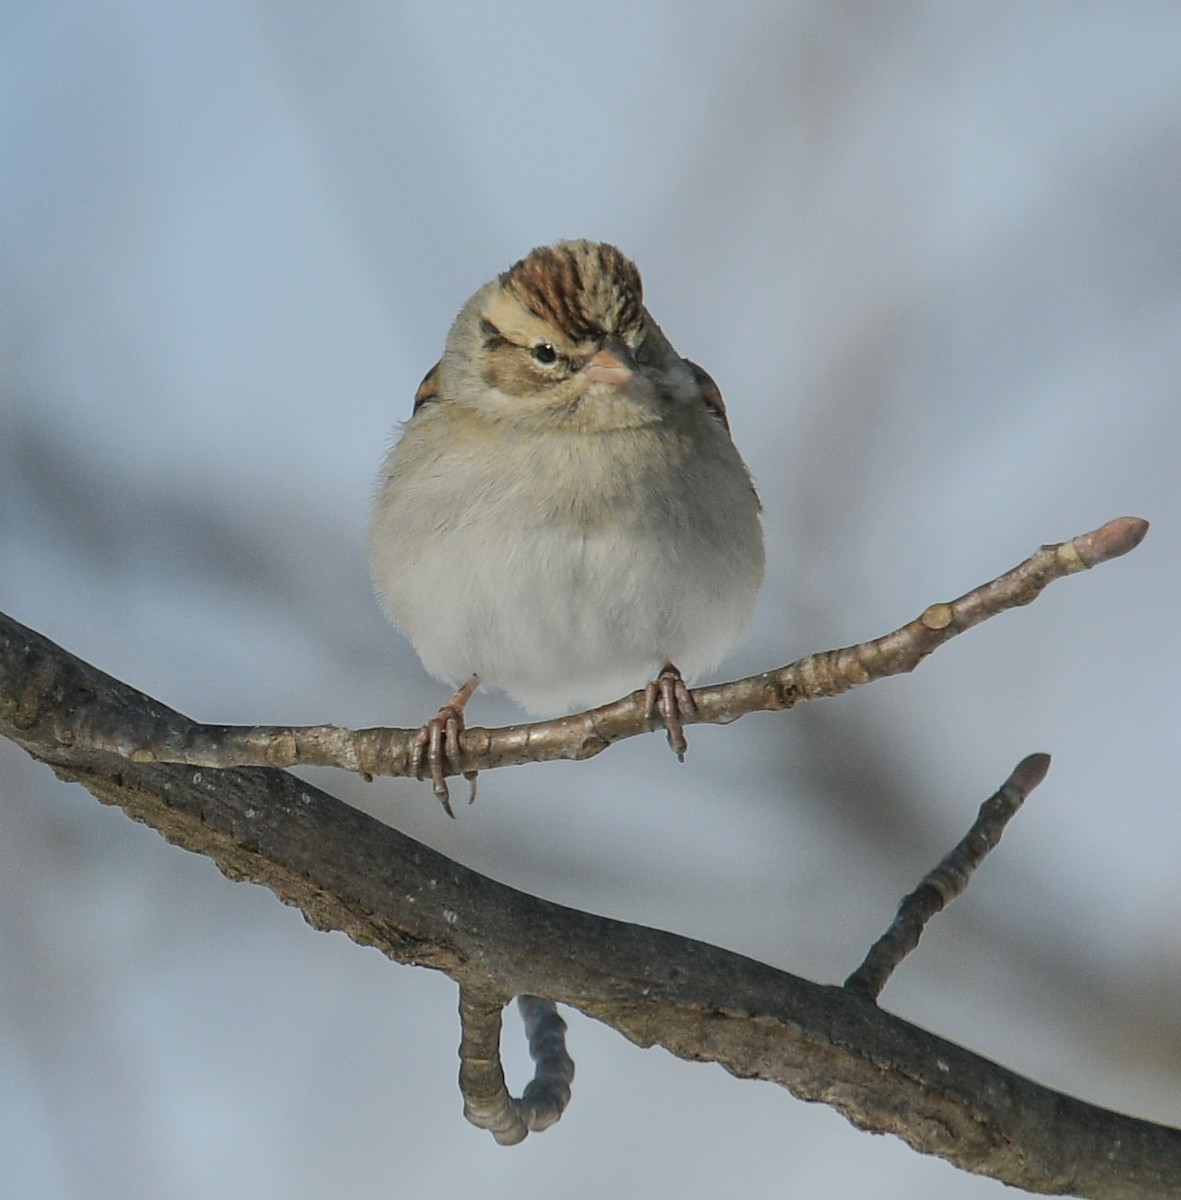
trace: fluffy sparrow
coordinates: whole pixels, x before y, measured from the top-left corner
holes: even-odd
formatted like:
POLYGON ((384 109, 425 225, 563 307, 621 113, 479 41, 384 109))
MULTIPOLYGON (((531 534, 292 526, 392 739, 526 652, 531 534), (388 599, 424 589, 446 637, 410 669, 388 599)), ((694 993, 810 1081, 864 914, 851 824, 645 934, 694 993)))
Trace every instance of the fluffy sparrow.
POLYGON ((664 722, 674 751, 684 753, 682 718, 693 711, 685 682, 713 668, 748 630, 765 563, 758 502, 749 473, 731 439, 721 395, 706 371, 678 355, 642 304, 641 278, 634 264, 612 245, 572 240, 536 250, 474 293, 453 323, 442 358, 418 387, 413 414, 383 462, 369 543, 376 589, 388 618, 410 639, 429 673, 453 685, 468 680, 418 735, 413 766, 421 777, 425 761, 447 812, 446 769, 459 761, 463 708, 478 683, 501 689, 536 714, 600 704, 646 685, 649 717, 664 722))

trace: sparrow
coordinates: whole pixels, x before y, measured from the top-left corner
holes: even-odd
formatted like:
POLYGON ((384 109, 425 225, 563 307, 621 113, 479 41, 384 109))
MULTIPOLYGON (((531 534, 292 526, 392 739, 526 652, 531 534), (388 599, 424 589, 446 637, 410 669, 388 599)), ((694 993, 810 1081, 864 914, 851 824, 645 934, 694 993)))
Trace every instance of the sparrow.
POLYGON ((466 705, 477 685, 502 690, 532 713, 553 715, 577 706, 595 706, 645 687, 649 720, 663 724, 679 758, 686 749, 682 723, 694 710, 687 683, 716 667, 748 629, 765 567, 759 503, 749 471, 732 441, 721 393, 706 371, 677 353, 644 306, 640 271, 622 252, 610 244, 575 239, 536 249, 475 292, 454 320, 441 358, 419 385, 412 414, 383 461, 375 496, 368 547, 376 591, 388 619, 411 641, 428 673, 458 689, 417 735, 411 769, 420 778, 428 767, 436 795, 450 815, 445 774, 462 760, 459 740, 466 705))

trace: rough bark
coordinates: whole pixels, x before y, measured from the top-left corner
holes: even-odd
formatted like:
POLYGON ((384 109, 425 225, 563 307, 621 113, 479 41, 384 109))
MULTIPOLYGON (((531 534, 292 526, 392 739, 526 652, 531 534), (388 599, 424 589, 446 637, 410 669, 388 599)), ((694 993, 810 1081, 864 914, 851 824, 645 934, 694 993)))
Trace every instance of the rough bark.
POLYGON ((213 768, 132 760, 86 744, 85 727, 129 728, 146 721, 184 727, 187 721, 159 703, 97 670, 8 618, 0 618, 0 731, 41 761, 178 845, 212 858, 229 878, 260 883, 300 910, 315 928, 339 930, 399 962, 439 969, 485 1000, 524 994, 552 998, 603 1021, 642 1046, 657 1044, 686 1059, 719 1062, 737 1076, 773 1080, 803 1099, 828 1103, 864 1130, 895 1133, 916 1149, 1030 1191, 1127 1200, 1181 1194, 1181 1133, 1090 1105, 1051 1090, 895 1017, 846 988, 818 985, 701 942, 564 908, 485 878, 282 771, 261 767, 213 768))

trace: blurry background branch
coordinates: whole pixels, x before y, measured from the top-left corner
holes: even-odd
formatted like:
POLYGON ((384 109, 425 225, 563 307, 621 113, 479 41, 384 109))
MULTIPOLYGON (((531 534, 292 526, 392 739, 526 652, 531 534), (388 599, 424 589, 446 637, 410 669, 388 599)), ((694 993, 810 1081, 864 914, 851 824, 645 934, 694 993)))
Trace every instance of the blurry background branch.
MULTIPOLYGON (((468 869, 284 772, 260 767, 218 769, 132 760, 87 742, 86 728, 184 727, 179 714, 82 662, 16 622, 0 617, 0 730, 34 757, 179 845, 212 858, 228 877, 263 883, 320 929, 337 929, 401 962, 443 970, 490 1012, 498 999, 524 994, 557 1000, 607 1023, 640 1045, 660 1044, 683 1058, 719 1062, 735 1075, 776 1081, 803 1099, 826 1101, 863 1129, 895 1133, 917 1149, 1028 1190, 1106 1197, 1157 1196, 1181 1189, 1181 1133, 1072 1100, 895 1018, 849 988, 817 985, 701 942, 584 913, 526 895, 468 869)), ((1007 595, 1007 606, 1031 600, 1049 580, 1129 550, 1144 533, 1145 523, 1127 518, 1062 546, 1046 548, 1013 572, 863 649, 906 640, 908 629, 947 630, 961 612, 965 627, 989 614, 992 596, 1007 595)), ((830 660, 865 663, 867 656, 836 651, 830 660)))

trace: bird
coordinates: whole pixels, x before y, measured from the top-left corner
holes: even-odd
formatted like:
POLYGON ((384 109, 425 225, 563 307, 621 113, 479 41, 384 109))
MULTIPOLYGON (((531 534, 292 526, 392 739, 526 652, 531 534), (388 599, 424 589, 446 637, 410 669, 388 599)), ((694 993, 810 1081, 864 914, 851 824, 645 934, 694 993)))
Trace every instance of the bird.
MULTIPOLYGON (((458 689, 414 739, 410 770, 421 779, 429 769, 434 792, 451 816, 446 776, 462 758, 459 741, 466 705, 477 686, 503 691, 532 714, 550 715, 607 702, 644 687, 649 720, 663 724, 675 753, 685 755, 684 719, 695 711, 688 683, 715 668, 748 631, 765 568, 760 504, 749 470, 734 445, 720 389, 704 369, 678 354, 644 305, 641 272, 614 244, 572 239, 537 248, 476 291, 454 319, 441 357, 416 390, 412 414, 384 457, 374 496, 368 547, 375 589, 386 616, 411 642, 428 673, 458 689)), ((465 772, 475 799, 475 772, 465 772)))

